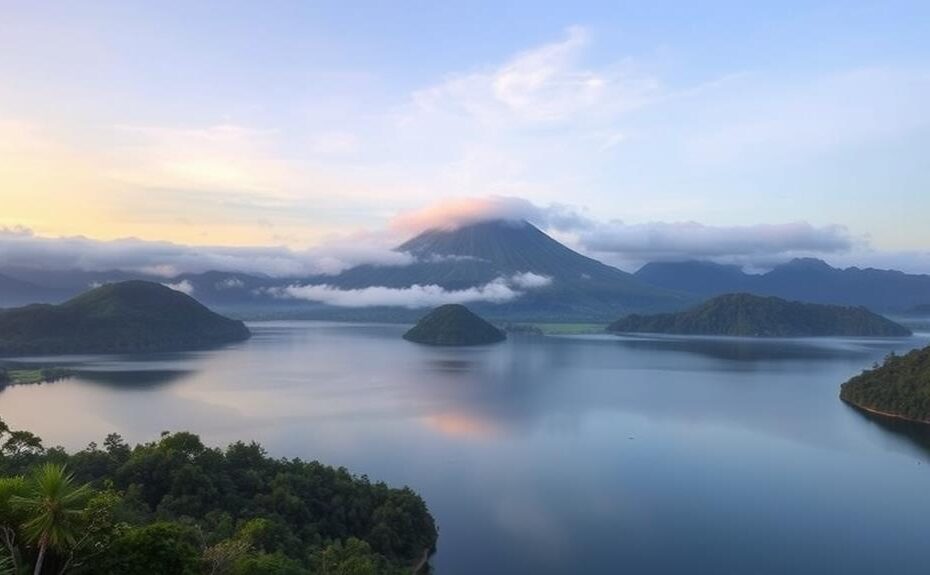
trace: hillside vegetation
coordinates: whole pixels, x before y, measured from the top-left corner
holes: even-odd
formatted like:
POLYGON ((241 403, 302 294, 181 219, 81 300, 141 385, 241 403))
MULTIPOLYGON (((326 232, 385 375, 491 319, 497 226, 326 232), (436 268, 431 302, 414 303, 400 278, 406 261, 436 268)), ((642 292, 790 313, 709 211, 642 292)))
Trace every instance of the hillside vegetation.
POLYGON ((186 350, 246 339, 251 335, 243 323, 216 314, 189 296, 154 282, 128 281, 101 286, 59 305, 37 304, 0 312, 0 355, 58 354, 63 353, 115 353, 186 350))
POLYGON ((930 346, 901 356, 890 354, 881 366, 876 366, 854 377, 841 386, 840 396, 844 401, 864 409, 909 420, 930 423, 930 346))
POLYGON ((414 327, 404 334, 404 339, 417 343, 440 346, 459 346, 480 345, 496 343, 506 339, 505 333, 492 325, 463 306, 455 304, 448 304, 436 308, 419 321, 414 327))
POLYGON ((413 565, 434 549, 438 532, 423 500, 409 488, 397 489, 316 462, 271 458, 255 443, 236 442, 225 449, 207 448, 195 434, 166 432, 159 440, 130 448, 118 435, 108 435, 101 448, 94 444, 75 454, 43 447, 41 440, 27 431, 11 431, 0 420, 0 572, 4 561, 15 563, 15 572, 102 575, 214 575, 409 574, 413 565))
POLYGON ((776 337, 836 336, 907 336, 911 334, 910 330, 888 319, 860 307, 843 307, 787 301, 776 297, 766 297, 747 294, 729 294, 714 298, 692 309, 678 313, 650 315, 630 315, 610 325, 607 330, 614 332, 639 332, 677 334, 776 337))

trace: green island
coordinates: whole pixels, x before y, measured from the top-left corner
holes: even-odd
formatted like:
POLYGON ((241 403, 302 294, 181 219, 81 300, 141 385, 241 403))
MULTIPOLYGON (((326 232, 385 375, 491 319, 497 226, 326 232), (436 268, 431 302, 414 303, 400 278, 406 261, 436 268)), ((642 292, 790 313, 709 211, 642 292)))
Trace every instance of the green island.
POLYGON ((17 385, 47 383, 54 382, 72 376, 75 372, 71 369, 60 367, 43 367, 21 366, 14 368, 8 368, 0 366, 0 389, 10 385, 17 385))
POLYGON ((0 355, 34 355, 88 353, 125 353, 186 350, 203 348, 247 339, 251 333, 242 322, 227 318, 213 312, 188 295, 154 282, 140 281, 126 281, 100 286, 59 305, 39 304, 0 311, 0 355))
POLYGON ((627 332, 699 335, 770 337, 861 336, 900 337, 912 335, 910 329, 861 307, 848 307, 788 301, 780 298, 743 294, 728 294, 713 298, 694 308, 682 312, 651 315, 630 315, 610 324, 607 331, 619 333, 627 332))
POLYGON ((100 446, 93 444, 71 455, 61 448, 45 448, 39 438, 27 431, 12 431, 0 420, 0 571, 3 575, 36 574, 151 575, 294 575, 333 574, 344 575, 407 574, 428 568, 426 560, 436 547, 437 529, 424 501, 409 488, 395 489, 317 462, 270 458, 258 444, 237 442, 222 450, 206 447, 196 435, 184 432, 163 434, 159 440, 131 447, 113 433, 100 446))
POLYGON ((863 410, 879 415, 921 423, 930 424, 930 346, 901 355, 891 354, 886 357, 883 364, 874 366, 849 380, 841 386, 840 399, 863 410))
POLYGON ((448 304, 436 308, 426 315, 412 328, 403 335, 404 339, 413 342, 427 345, 442 346, 467 346, 493 344, 506 339, 506 334, 464 306, 456 304, 448 304))

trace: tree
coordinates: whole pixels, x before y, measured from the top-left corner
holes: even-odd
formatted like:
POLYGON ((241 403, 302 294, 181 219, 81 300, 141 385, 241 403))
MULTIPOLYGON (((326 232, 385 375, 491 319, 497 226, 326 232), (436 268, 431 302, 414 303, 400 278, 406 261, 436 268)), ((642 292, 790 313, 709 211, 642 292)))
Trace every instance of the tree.
POLYGON ((5 477, 0 479, 0 537, 7 553, 6 559, 10 565, 12 572, 18 573, 20 562, 19 552, 17 545, 18 528, 23 521, 23 516, 11 503, 12 498, 25 495, 27 486, 25 480, 21 477, 5 477))
POLYGON ((201 554, 199 548, 199 537, 196 529, 176 523, 158 522, 141 527, 130 529, 117 540, 109 551, 102 573, 113 575, 147 575, 158 573, 177 575, 201 575, 201 554))
POLYGON ((26 496, 13 496, 10 500, 13 508, 23 512, 27 518, 23 526, 24 533, 29 541, 37 545, 38 553, 33 575, 41 574, 46 554, 49 549, 61 549, 75 545, 79 526, 81 522, 84 502, 92 494, 88 485, 75 486, 72 475, 63 466, 55 464, 45 464, 36 471, 29 486, 26 496))
POLYGON ((19 459, 24 457, 38 455, 44 452, 44 448, 41 439, 30 432, 26 431, 10 431, 9 436, 3 444, 0 453, 15 459, 19 459))

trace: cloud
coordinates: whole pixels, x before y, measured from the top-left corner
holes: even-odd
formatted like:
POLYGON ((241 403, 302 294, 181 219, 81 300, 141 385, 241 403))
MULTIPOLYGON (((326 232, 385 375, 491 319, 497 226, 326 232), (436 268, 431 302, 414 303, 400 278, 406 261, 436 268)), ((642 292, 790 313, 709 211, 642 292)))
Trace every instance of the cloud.
MULTIPOLYGON (((149 274, 168 279, 183 274, 209 271, 240 272, 280 278, 330 277, 356 265, 405 266, 422 260, 409 253, 396 251, 395 247, 411 236, 429 228, 453 229, 485 220, 528 220, 573 248, 592 257, 628 269, 649 261, 701 259, 765 268, 797 256, 829 257, 846 265, 874 265, 918 272, 930 272, 930 260, 922 250, 883 252, 870 247, 868 237, 855 235, 842 225, 817 226, 804 222, 724 226, 714 226, 692 221, 676 222, 627 223, 594 219, 582 208, 561 204, 539 204, 515 196, 482 196, 441 202, 394 217, 387 229, 332 236, 312 248, 299 250, 281 246, 197 246, 168 242, 154 242, 131 238, 103 241, 80 236, 44 237, 22 227, 0 228, 0 270, 9 267, 96 271, 120 270, 149 274)), ((454 296, 438 293, 427 285, 403 294, 372 292, 345 297, 363 300, 370 297, 414 297, 418 289, 423 298, 487 297, 504 292, 495 286, 477 294, 471 292, 454 296)), ((549 278, 527 273, 503 279, 504 286, 514 292, 545 286, 549 278)), ((433 256, 422 261, 437 262, 444 259, 433 256)), ((341 294, 329 293, 327 299, 343 298, 341 294)), ((218 289, 233 289, 235 284, 222 285, 218 289)))
POLYGON ((309 250, 295 250, 280 246, 260 247, 192 246, 167 242, 154 242, 131 238, 103 241, 80 236, 64 237, 45 237, 36 235, 26 228, 0 228, 0 267, 18 267, 48 269, 97 271, 120 270, 144 273, 164 277, 172 277, 184 273, 197 273, 211 270, 259 274, 275 277, 302 277, 314 275, 331 275, 353 266, 364 264, 390 266, 412 264, 416 259, 409 254, 394 251, 375 234, 365 236, 353 235, 331 240, 309 250))
POLYGON ((590 43, 590 34, 584 27, 574 26, 567 29, 563 39, 520 52, 498 66, 479 71, 451 75, 435 85, 415 91, 411 99, 419 113, 466 117, 487 125, 500 122, 516 122, 524 124, 550 124, 555 122, 578 121, 584 117, 612 115, 641 105, 655 89, 656 83, 653 79, 632 74, 628 67, 617 66, 601 69, 587 68, 580 64, 581 56, 590 43))
POLYGON ((516 274, 509 278, 498 278, 484 285, 458 290, 447 290, 437 285, 421 285, 417 284, 404 288, 393 288, 378 286, 356 289, 342 289, 326 284, 296 285, 264 289, 263 292, 281 298, 298 299, 322 303, 339 307, 357 308, 379 306, 404 307, 410 309, 425 308, 454 303, 461 304, 477 302, 504 303, 520 297, 528 290, 544 287, 551 283, 551 278, 526 272, 516 274))
POLYGON ((193 295, 195 290, 193 286, 190 281, 186 280, 181 280, 183 281, 172 283, 163 283, 161 284, 172 289, 183 293, 189 296, 193 295))
POLYGON ((528 289, 540 288, 550 285, 552 282, 552 278, 547 276, 537 274, 530 272, 526 272, 524 273, 516 274, 511 277, 511 283, 519 288, 528 289))
POLYGON ((591 221, 576 208, 558 204, 541 206, 522 198, 507 196, 486 196, 458 198, 441 201, 426 207, 396 216, 391 223, 391 228, 409 233, 415 233, 429 229, 456 229, 476 223, 495 220, 518 221, 526 220, 541 227, 562 230, 584 228, 591 225, 591 221))
POLYGON ((422 285, 416 284, 406 288, 390 288, 381 286, 344 290, 328 285, 294 285, 281 288, 271 288, 265 291, 277 297, 306 300, 341 307, 357 308, 379 306, 393 306, 413 309, 431 307, 453 303, 463 304, 477 302, 503 303, 519 297, 522 293, 512 288, 501 278, 484 285, 460 290, 447 290, 437 285, 422 285))
POLYGON ((587 251, 602 254, 615 254, 627 259, 652 260, 674 260, 736 256, 768 257, 796 253, 840 253, 850 251, 855 243, 845 227, 837 225, 816 227, 806 222, 736 226, 710 226, 695 222, 629 224, 610 222, 579 234, 579 244, 587 251))

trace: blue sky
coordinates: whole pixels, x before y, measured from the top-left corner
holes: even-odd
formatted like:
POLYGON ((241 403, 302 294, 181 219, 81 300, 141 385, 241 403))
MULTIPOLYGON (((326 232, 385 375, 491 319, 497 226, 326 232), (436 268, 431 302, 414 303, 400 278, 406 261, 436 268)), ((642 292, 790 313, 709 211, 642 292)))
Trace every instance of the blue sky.
POLYGON ((915 2, 522 3, 46 2, 0 2, 0 196, 6 207, 0 219, 9 232, 47 237, 82 235, 101 240, 131 237, 196 245, 314 247, 350 234, 376 236, 409 211, 464 198, 518 198, 545 212, 556 204, 589 220, 583 229, 553 230, 576 247, 618 263, 658 256, 680 259, 699 224, 702 241, 777 246, 746 254, 714 248, 697 254, 760 263, 808 251, 844 263, 887 263, 930 272, 930 230, 923 216, 930 208, 930 42, 926 33, 930 4, 915 2), (802 238, 786 243, 784 234, 798 234, 799 222, 811 228, 802 238))

